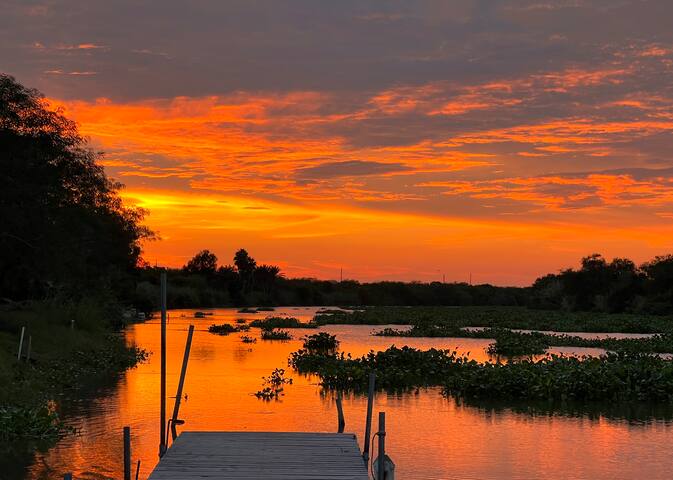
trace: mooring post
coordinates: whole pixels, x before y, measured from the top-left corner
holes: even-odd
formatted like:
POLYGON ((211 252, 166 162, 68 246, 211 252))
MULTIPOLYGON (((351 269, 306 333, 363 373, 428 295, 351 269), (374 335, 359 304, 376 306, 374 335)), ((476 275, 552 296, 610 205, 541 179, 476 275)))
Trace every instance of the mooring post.
POLYGON ((176 395, 173 413, 171 420, 171 432, 173 442, 177 437, 177 432, 176 428, 183 389, 190 352, 194 329, 194 325, 190 325, 189 328, 185 348, 180 377, 176 395))
POLYGON ((369 460, 369 456, 371 433, 372 412, 375 393, 375 388, 376 374, 372 372, 369 375, 369 380, 368 393, 367 406, 366 421, 363 450, 363 458, 366 465, 369 460))
POLYGON ((336 403, 338 415, 338 433, 343 433, 345 426, 345 421, 343 409, 341 392, 339 391, 337 394, 336 403))
POLYGON ((123 449, 124 473, 124 480, 131 480, 131 448, 130 427, 127 426, 123 427, 124 451, 123 449))
POLYGON ((26 359, 28 362, 30 361, 32 345, 32 335, 29 335, 28 340, 27 350, 26 359))
POLYGON ((161 335, 160 358, 160 394, 161 398, 160 405, 160 441, 159 456, 162 457, 166 449, 166 330, 167 308, 167 283, 166 270, 161 272, 160 280, 161 286, 161 301, 161 335))
POLYGON ((24 325, 21 329, 20 339, 19 343, 19 347, 17 356, 17 360, 20 361, 23 347, 23 344, 25 332, 25 327, 24 325))
POLYGON ((378 476, 377 480, 385 480, 385 438, 386 434, 385 429, 385 412, 379 412, 379 420, 378 443, 378 476))
POLYGON ((72 474, 71 473, 68 473, 64 474, 64 480, 73 480, 72 474))

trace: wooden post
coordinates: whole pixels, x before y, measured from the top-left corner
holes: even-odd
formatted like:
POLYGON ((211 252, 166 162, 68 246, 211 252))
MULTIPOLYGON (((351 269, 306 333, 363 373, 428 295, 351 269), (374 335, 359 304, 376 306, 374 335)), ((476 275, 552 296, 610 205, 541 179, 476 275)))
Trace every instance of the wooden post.
POLYGON ((173 442, 177 438, 176 423, 178 421, 178 417, 181 400, 188 362, 194 329, 194 325, 190 325, 189 328, 185 348, 180 377, 177 391, 175 401, 173 413, 171 420, 171 432, 173 442))
POLYGON ((19 346, 17 357, 17 360, 20 361, 23 347, 23 344, 25 332, 25 326, 23 326, 21 330, 19 346))
POLYGON ((137 462, 135 478, 135 480, 138 480, 139 476, 139 471, 141 463, 141 462, 140 458, 137 462))
POLYGON ((72 474, 71 473, 68 473, 64 474, 64 480, 73 480, 72 474))
POLYGON ((369 381, 367 405, 366 421, 363 451, 363 458, 366 465, 369 461, 371 432, 372 414, 375 391, 376 374, 372 372, 369 375, 369 381))
POLYGON ((341 393, 340 390, 337 394, 336 403, 338 414, 338 433, 342 433, 344 432, 345 424, 345 420, 343 410, 341 393))
POLYGON ((131 480, 131 446, 130 431, 130 427, 126 426, 123 429, 124 449, 123 453, 124 457, 124 480, 131 480))
POLYGON ((161 272, 160 280, 161 284, 161 336, 160 359, 160 394, 161 398, 160 402, 160 441, 159 456, 162 457, 166 449, 166 330, 167 308, 167 285, 166 270, 161 272))
POLYGON ((27 350, 26 359, 28 362, 30 361, 32 345, 32 336, 29 335, 28 342, 27 350))
POLYGON ((377 480, 385 480, 385 438, 386 434, 385 429, 385 412, 379 412, 379 420, 378 443, 378 476, 377 480))

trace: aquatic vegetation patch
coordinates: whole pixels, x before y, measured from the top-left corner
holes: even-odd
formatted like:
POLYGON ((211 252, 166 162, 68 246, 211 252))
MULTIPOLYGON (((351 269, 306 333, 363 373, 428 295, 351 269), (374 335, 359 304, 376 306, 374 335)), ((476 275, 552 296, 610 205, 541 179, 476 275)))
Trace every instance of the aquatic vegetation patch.
POLYGON ((407 347, 393 347, 381 352, 372 352, 359 358, 353 358, 343 354, 315 354, 302 349, 291 354, 289 364, 299 372, 317 375, 325 388, 362 391, 366 390, 370 371, 376 373, 378 386, 386 390, 401 391, 427 386, 442 386, 447 395, 470 397, 596 401, 600 400, 673 402, 673 361, 641 353, 611 353, 598 357, 568 357, 552 355, 539 360, 520 360, 507 363, 480 363, 448 350, 430 349, 425 351, 407 347))
POLYGON ((545 336, 537 332, 524 333, 522 332, 515 332, 505 329, 489 329, 494 335, 496 341, 488 346, 486 352, 492 355, 500 355, 509 357, 518 356, 544 354, 549 346, 548 342, 545 341, 545 336))
POLYGON ((257 310, 258 309, 245 307, 246 308, 242 308, 237 311, 239 313, 257 313, 257 310))
POLYGON ((73 428, 64 425, 50 402, 36 407, 16 406, 0 406, 0 441, 10 441, 18 438, 41 439, 53 439, 61 437, 69 433, 75 432, 73 428))
POLYGON ((292 378, 286 378, 284 369, 275 368, 269 377, 262 377, 263 380, 262 389, 254 393, 257 398, 268 401, 274 399, 279 399, 284 393, 284 385, 289 385, 293 383, 292 378))
POLYGON ((239 328, 234 326, 230 324, 220 324, 218 325, 214 324, 209 326, 208 331, 215 334, 222 335, 227 335, 239 331, 239 328))
POLYGON ((522 307, 418 307, 367 307, 361 310, 336 312, 328 314, 317 313, 313 321, 319 325, 334 324, 356 324, 377 325, 396 324, 400 325, 439 326, 448 328, 475 327, 483 327, 554 331, 563 332, 612 332, 635 333, 654 333, 673 332, 673 316, 662 316, 639 314, 613 314, 593 312, 576 312, 535 310, 522 307))
POLYGON ((266 329, 262 331, 261 336, 262 340, 290 340, 293 338, 289 332, 281 330, 274 330, 266 329))
POLYGON ((246 335, 242 335, 240 338, 243 343, 249 343, 247 344, 256 343, 257 341, 257 339, 253 337, 246 335))
POLYGON ((335 335, 331 335, 325 332, 322 332, 317 334, 306 336, 304 339, 303 348, 312 354, 322 354, 326 355, 335 354, 338 348, 340 342, 337 339, 335 335))
POLYGON ((249 324, 253 327, 258 327, 263 329, 286 328, 317 328, 317 325, 313 323, 304 323, 294 317, 271 316, 261 320, 254 320, 249 324))

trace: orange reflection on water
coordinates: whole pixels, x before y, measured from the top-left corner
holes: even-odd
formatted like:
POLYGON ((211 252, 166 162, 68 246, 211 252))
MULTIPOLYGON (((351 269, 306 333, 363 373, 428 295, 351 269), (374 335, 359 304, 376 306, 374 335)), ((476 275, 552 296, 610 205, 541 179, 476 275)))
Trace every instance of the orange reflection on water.
MULTIPOLYGON (((437 388, 404 394, 377 394, 374 411, 387 411, 387 449, 397 465, 397 479, 477 478, 482 479, 530 479, 541 478, 594 479, 667 478, 673 466, 668 446, 673 439, 673 430, 666 420, 636 423, 597 417, 517 413, 503 404, 470 406, 443 397, 437 388)), ((250 319, 268 314, 238 314, 234 309, 221 309, 205 319, 193 319, 193 311, 171 311, 168 329, 168 393, 175 392, 188 325, 196 325, 180 416, 186 423, 180 430, 337 431, 337 418, 333 395, 323 394, 314 379, 303 377, 287 369, 288 354, 301 346, 299 337, 312 331, 293 330, 294 341, 241 343, 238 333, 220 337, 206 332, 211 323, 235 322, 236 317, 250 319), (264 402, 251 395, 262 387, 262 378, 278 367, 285 368, 294 381, 280 401, 264 402)), ((132 428, 132 462, 142 459, 140 479, 146 478, 158 460, 159 424, 159 326, 156 320, 128 328, 128 340, 154 352, 150 361, 126 373, 118 383, 98 393, 102 396, 71 409, 71 423, 81 429, 80 436, 67 438, 49 452, 39 455, 28 476, 34 479, 56 478, 71 470, 77 479, 122 478, 122 427, 128 425, 132 428)), ((331 326, 323 328, 342 340, 342 350, 358 355, 394 344, 420 347, 456 348, 481 361, 487 358, 483 350, 490 340, 472 339, 413 339, 373 337, 368 334, 378 326, 331 326)), ((346 431, 355 432, 362 443, 367 399, 359 395, 344 396, 346 431)), ((278 309, 303 320, 311 319, 316 308, 278 309)), ((168 414, 172 413, 173 399, 168 399, 168 414)), ((259 336, 259 330, 252 329, 248 335, 259 336)))

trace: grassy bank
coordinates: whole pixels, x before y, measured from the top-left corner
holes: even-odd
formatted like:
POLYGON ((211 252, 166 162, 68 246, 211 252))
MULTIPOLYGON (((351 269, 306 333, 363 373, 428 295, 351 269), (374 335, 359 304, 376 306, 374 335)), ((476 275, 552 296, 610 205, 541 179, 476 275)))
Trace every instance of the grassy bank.
POLYGON ((329 324, 354 324, 383 325, 387 324, 410 325, 426 328, 428 335, 418 336, 448 336, 441 329, 451 333, 453 329, 471 326, 478 327, 542 330, 565 332, 603 332, 650 333, 669 332, 673 331, 673 316, 666 316, 631 314, 611 314, 596 312, 575 312, 534 310, 523 307, 367 307, 360 310, 316 315, 315 322, 320 325, 329 324), (441 327, 433 333, 429 327, 441 327))
POLYGON ((62 427, 57 414, 61 402, 67 398, 77 398, 77 391, 96 381, 113 375, 135 365, 146 354, 133 347, 127 347, 124 338, 117 332, 123 312, 114 302, 97 299, 72 303, 56 301, 48 302, 35 302, 18 306, 4 306, 0 311, 0 383, 3 387, 0 391, 0 442, 34 439, 54 439, 66 432, 62 427), (21 361, 17 359, 20 333, 23 326, 26 330, 21 361), (30 337, 30 360, 26 359, 30 337))

